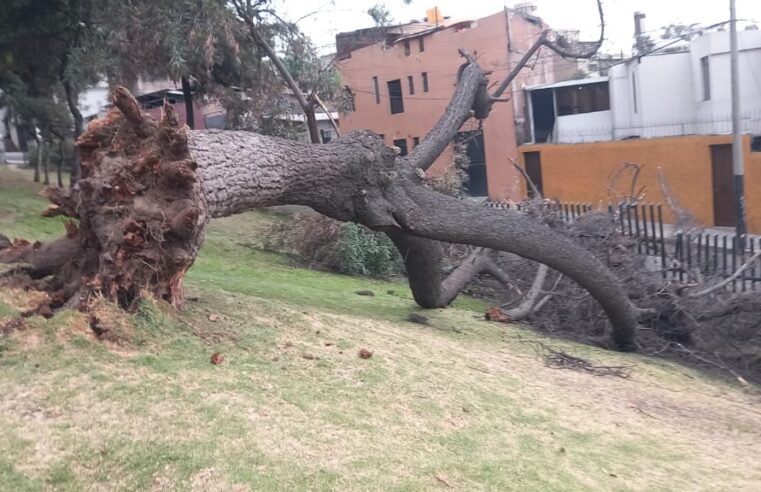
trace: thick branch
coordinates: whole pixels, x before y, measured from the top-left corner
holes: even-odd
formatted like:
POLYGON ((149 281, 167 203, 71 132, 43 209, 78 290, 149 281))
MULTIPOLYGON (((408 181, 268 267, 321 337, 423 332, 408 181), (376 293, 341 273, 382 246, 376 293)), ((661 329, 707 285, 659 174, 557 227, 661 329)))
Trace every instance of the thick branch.
POLYGON ((457 84, 453 95, 443 115, 420 143, 402 161, 407 166, 424 170, 428 169, 444 150, 454 139, 457 133, 464 123, 472 116, 482 119, 486 117, 490 108, 490 104, 476 104, 478 100, 482 102, 484 96, 488 98, 486 91, 486 79, 481 69, 470 56, 466 56, 467 62, 461 67, 457 84))
POLYGON ((514 253, 525 258, 543 263, 573 279, 592 294, 607 312, 614 330, 613 335, 616 345, 622 349, 633 349, 637 323, 638 311, 626 295, 618 279, 585 249, 544 225, 538 224, 520 212, 485 209, 443 196, 431 190, 407 183, 402 193, 394 189, 390 200, 397 205, 395 218, 405 231, 417 236, 449 242, 470 244, 514 253))
POLYGON ((74 235, 70 237, 64 237, 49 243, 30 243, 26 241, 16 240, 11 246, 0 251, 0 263, 18 263, 28 265, 30 275, 38 279, 54 273, 73 258, 80 249, 79 236, 74 235))

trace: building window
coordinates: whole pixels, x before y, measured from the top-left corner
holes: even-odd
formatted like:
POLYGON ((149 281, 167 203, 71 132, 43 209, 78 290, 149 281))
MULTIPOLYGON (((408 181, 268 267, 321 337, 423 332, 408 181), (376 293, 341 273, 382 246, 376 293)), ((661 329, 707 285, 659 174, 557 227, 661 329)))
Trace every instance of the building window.
POLYGON ((325 129, 321 129, 320 131, 321 137, 323 143, 328 143, 331 141, 332 137, 332 132, 329 130, 325 129))
POLYGON ((414 95, 414 80, 413 76, 409 76, 407 77, 408 79, 409 93, 410 95, 414 95))
POLYGON ((460 132, 455 136, 456 151, 463 152, 467 155, 467 159, 468 165, 467 169, 468 177, 467 192, 472 196, 485 196, 488 194, 487 185, 487 177, 485 151, 483 132, 479 131, 467 131, 460 132))
POLYGON ((420 138, 418 137, 413 137, 413 148, 417 147, 418 146, 420 142, 420 138))
POLYGON ((407 142, 406 138, 402 138, 404 139, 397 139, 393 141, 393 145, 400 148, 400 156, 406 156, 408 153, 407 142))
POLYGON ((711 99, 710 72, 709 61, 709 57, 707 56, 700 59, 702 79, 703 89, 703 100, 706 101, 711 99))
POLYGON ((761 152, 761 136, 757 135, 751 137, 751 152, 761 152))
POLYGON ((389 94, 390 110, 391 114, 395 114, 404 112, 403 97, 402 92, 401 81, 399 79, 387 82, 389 94))
POLYGON ((609 87, 607 82, 598 83, 568 86, 555 89, 555 93, 557 105, 557 115, 561 116, 610 110, 609 87))
POLYGON ((633 112, 636 113, 638 112, 637 88, 636 81, 636 74, 632 72, 632 84, 633 106, 633 112))
POLYGON ((422 75, 422 78, 423 92, 427 92, 429 91, 428 78, 427 72, 424 72, 420 75, 422 75))
POLYGON ((424 37, 422 36, 418 38, 419 52, 421 52, 421 53, 425 51, 425 46, 424 37))
POLYGON ((410 56, 411 52, 410 48, 410 44, 409 40, 405 40, 403 44, 404 44, 404 52, 405 56, 410 56))
POLYGON ((376 104, 380 104, 380 96, 378 78, 379 77, 375 76, 373 78, 373 87, 375 98, 375 100, 376 104))

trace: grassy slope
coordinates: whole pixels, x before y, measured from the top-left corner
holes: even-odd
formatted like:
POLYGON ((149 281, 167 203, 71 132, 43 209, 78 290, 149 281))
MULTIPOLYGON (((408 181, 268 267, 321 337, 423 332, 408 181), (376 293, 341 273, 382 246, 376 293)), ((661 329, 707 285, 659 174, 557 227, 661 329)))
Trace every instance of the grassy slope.
MULTIPOLYGON (((761 478, 757 457, 761 449, 761 409, 758 398, 679 366, 542 338, 517 327, 487 323, 476 319, 483 307, 474 300, 462 300, 453 308, 429 312, 430 327, 401 321, 416 308, 403 284, 367 280, 292 268, 284 258, 255 249, 262 225, 272 216, 252 213, 213 222, 201 255, 188 278, 189 306, 178 314, 148 302, 127 319, 104 316, 105 323, 131 332, 131 342, 119 344, 96 341, 80 313, 64 312, 50 320, 32 319, 25 330, 0 339, 0 490, 148 490, 294 490, 317 489, 360 490, 480 489, 505 490, 759 490, 761 478), (622 380, 547 368, 535 351, 535 339, 599 363, 632 365, 632 379, 622 380), (209 356, 219 350, 226 358, 220 366, 210 365, 209 356), (360 347, 374 351, 371 360, 357 358, 360 347), (358 289, 373 289, 375 297, 356 296, 358 289)), ((61 223, 35 216, 46 204, 31 194, 36 188, 19 175, 0 169, 0 233, 44 239, 56 235, 61 223)), ((32 301, 28 293, 2 291, 0 295, 0 324, 32 301)))

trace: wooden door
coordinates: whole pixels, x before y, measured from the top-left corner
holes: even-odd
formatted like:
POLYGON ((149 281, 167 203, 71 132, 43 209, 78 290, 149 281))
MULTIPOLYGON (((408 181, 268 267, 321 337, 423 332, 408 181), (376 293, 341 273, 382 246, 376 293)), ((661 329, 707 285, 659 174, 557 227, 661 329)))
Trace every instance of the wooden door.
MULTIPOLYGON (((543 194, 543 187, 540 152, 524 152, 525 171, 531 181, 536 187, 540 194, 543 194)), ((527 182, 527 196, 530 198, 535 198, 532 187, 527 182)))
POLYGON ((735 226, 736 222, 735 209, 735 202, 734 181, 732 165, 732 145, 711 145, 711 152, 714 220, 714 225, 719 226, 735 226))

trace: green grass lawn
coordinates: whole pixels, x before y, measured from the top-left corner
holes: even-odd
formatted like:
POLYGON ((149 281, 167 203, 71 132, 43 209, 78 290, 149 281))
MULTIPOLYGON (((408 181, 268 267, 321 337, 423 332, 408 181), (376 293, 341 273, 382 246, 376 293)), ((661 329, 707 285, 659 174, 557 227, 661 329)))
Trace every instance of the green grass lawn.
MULTIPOLYGON (((426 311, 428 326, 404 321, 410 312, 419 312, 406 285, 295 268, 287 258, 260 250, 262 231, 276 216, 262 211, 212 221, 202 250, 186 281, 188 304, 180 311, 147 301, 128 316, 99 301, 97 315, 114 336, 107 342, 95 338, 83 314, 67 310, 50 319, 30 318, 23 327, 0 338, 0 490, 575 490, 761 490, 761 402, 755 393, 667 362, 544 338, 521 327, 482 321, 483 304, 464 297, 449 309, 426 311), (630 366, 631 378, 620 379, 546 367, 537 349, 537 341, 601 364, 630 366), (221 365, 210 364, 210 356, 218 351, 225 357, 221 365), (374 352, 368 360, 357 356, 362 348, 374 352), (356 290, 373 290, 373 297, 356 295, 356 290)), ((0 168, 0 234, 46 240, 62 231, 60 220, 38 218, 46 204, 26 175, 0 168)), ((0 290, 0 328, 33 302, 35 293, 0 290)))

